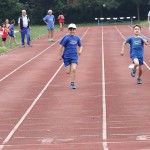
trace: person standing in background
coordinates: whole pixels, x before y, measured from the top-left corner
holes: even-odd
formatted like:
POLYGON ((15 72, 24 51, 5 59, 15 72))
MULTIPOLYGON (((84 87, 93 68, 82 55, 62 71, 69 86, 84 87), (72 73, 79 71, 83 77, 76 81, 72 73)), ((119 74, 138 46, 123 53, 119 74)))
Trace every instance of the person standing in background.
POLYGON ((8 34, 9 32, 9 28, 10 24, 9 23, 9 19, 6 19, 5 22, 7 30, 8 34))
POLYGON ((52 10, 48 10, 48 15, 46 15, 43 19, 44 22, 46 23, 48 32, 48 38, 50 42, 54 42, 53 37, 54 32, 54 28, 55 18, 53 14, 52 16, 52 10))
POLYGON ((2 30, 2 47, 6 47, 6 45, 5 45, 8 34, 6 26, 6 25, 5 21, 4 23, 2 23, 0 30, 1 32, 2 30))
POLYGON ((12 38, 13 38, 16 45, 18 45, 18 44, 16 40, 15 34, 14 33, 14 29, 15 21, 14 18, 11 22, 11 25, 9 27, 9 34, 8 32, 9 38, 9 46, 11 43, 12 38))
POLYGON ((31 47, 30 42, 30 20, 26 13, 26 10, 22 10, 22 14, 19 18, 18 21, 18 27, 21 34, 21 39, 22 47, 25 47, 25 41, 24 43, 25 35, 26 35, 27 40, 27 44, 30 48, 31 47))
POLYGON ((63 31, 64 29, 64 22, 65 18, 62 12, 61 11, 59 17, 58 15, 58 19, 60 26, 60 31, 63 31))

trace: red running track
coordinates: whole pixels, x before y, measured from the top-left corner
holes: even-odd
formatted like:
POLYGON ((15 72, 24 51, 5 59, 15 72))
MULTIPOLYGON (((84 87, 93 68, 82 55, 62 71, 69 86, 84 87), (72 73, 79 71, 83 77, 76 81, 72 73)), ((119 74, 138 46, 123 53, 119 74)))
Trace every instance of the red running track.
MULTIPOLYGON (((124 57, 120 56, 121 47, 124 39, 132 34, 131 26, 106 26, 104 27, 86 27, 78 28, 77 34, 82 38, 83 47, 83 52, 79 60, 79 64, 77 72, 76 90, 69 89, 70 78, 65 72, 62 62, 57 59, 57 55, 59 46, 59 40, 65 33, 57 31, 55 32, 56 43, 47 43, 47 36, 32 42, 34 47, 26 48, 18 48, 4 55, 0 56, 0 96, 0 150, 78 150, 150 150, 150 129, 149 125, 150 119, 150 112, 149 103, 150 97, 149 92, 150 82, 149 75, 150 71, 149 48, 145 48, 145 62, 143 78, 143 85, 136 85, 136 78, 130 77, 130 71, 127 66, 131 63, 129 56, 128 48, 124 57)), ((143 34, 149 37, 148 28, 143 28, 143 34)))

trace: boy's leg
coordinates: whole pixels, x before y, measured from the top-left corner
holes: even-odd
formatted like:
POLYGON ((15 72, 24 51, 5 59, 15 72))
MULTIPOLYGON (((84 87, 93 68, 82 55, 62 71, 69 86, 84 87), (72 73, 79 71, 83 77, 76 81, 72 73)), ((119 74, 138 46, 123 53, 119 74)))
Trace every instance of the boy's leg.
POLYGON ((66 74, 70 74, 71 70, 71 65, 69 65, 65 67, 66 73, 66 74))
POLYGON ((10 35, 9 40, 9 46, 11 43, 12 37, 10 35))
POLYGON ((136 58, 133 60, 134 64, 134 69, 137 70, 135 69, 139 66, 139 62, 138 58, 136 58))
POLYGON ((139 67, 139 71, 138 78, 140 78, 143 72, 143 66, 141 64, 139 67))
POLYGON ((134 77, 135 77, 136 71, 136 69, 139 65, 139 61, 136 57, 133 61, 134 65, 134 67, 131 72, 131 76, 134 77))
POLYGON ((2 41, 2 47, 5 47, 5 43, 6 42, 2 41))
POLYGON ((13 37, 14 39, 15 44, 18 44, 15 36, 13 37))
POLYGON ((138 61, 140 61, 139 70, 137 81, 137 84, 142 84, 141 76, 143 72, 143 58, 138 61))
POLYGON ((75 83, 76 75, 76 70, 77 64, 75 63, 71 63, 71 82, 70 86, 72 89, 76 89, 75 83))
POLYGON ((72 82, 75 82, 76 76, 76 72, 77 64, 75 63, 71 63, 71 78, 72 82))

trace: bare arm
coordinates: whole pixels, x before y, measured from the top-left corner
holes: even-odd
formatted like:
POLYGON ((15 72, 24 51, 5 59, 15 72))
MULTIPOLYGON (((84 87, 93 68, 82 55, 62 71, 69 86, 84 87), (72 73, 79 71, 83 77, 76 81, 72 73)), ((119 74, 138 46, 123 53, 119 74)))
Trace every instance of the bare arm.
POLYGON ((19 32, 21 32, 20 23, 18 23, 18 28, 19 32))
POLYGON ((58 53, 58 59, 61 60, 62 58, 62 56, 64 48, 62 45, 60 45, 58 53))
POLYGON ((44 20, 42 20, 46 23, 44 24, 49 24, 44 20))
POLYGON ((81 55, 83 48, 81 45, 79 48, 79 55, 81 55))
POLYGON ((122 57, 124 55, 124 53, 126 42, 124 41, 122 45, 122 49, 120 54, 121 54, 122 57))
POLYGON ((143 44, 148 45, 148 40, 142 37, 143 36, 138 36, 140 39, 141 37, 141 40, 145 43, 143 44))

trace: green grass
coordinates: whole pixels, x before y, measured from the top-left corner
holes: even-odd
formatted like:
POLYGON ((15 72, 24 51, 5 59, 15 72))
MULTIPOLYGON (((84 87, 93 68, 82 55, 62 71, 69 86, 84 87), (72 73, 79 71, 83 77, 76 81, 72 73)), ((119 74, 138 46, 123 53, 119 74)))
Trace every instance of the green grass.
MULTIPOLYGON (((31 41, 36 39, 45 35, 47 35, 47 31, 46 26, 31 26, 30 34, 31 36, 31 41)), ((17 47, 14 43, 12 39, 12 42, 11 47, 8 43, 8 39, 7 38, 6 44, 6 48, 3 48, 1 45, 1 41, 0 44, 0 54, 6 53, 7 52, 17 47)), ((93 22, 95 23, 89 23, 77 24, 77 27, 86 26, 93 26, 97 25, 97 22, 93 22)), ((142 26, 148 26, 148 25, 147 21, 141 21, 143 22, 138 23, 140 22, 133 22, 135 25, 136 23, 141 25, 142 26)), ((16 38, 18 42, 19 43, 20 43, 21 37, 19 32, 15 33, 16 38)), ((57 24, 55 27, 55 30, 58 30, 59 28, 59 27, 57 24)), ((16 32, 18 29, 17 25, 15 28, 16 32)), ((65 27, 69 26, 67 24, 66 23, 65 27)))
MULTIPOLYGON (((36 39, 45 35, 47 35, 47 31, 46 26, 31 26, 30 28, 31 41, 36 39)), ((12 38, 11 45, 8 44, 9 38, 9 36, 6 41, 6 48, 3 48, 2 45, 1 41, 0 43, 0 54, 6 53, 7 52, 17 47, 14 42, 12 38)), ((15 33, 16 38, 18 43, 22 43, 19 41, 21 41, 21 37, 20 32, 16 32, 18 33, 15 33)), ((55 27, 55 30, 58 30, 59 26, 57 24, 55 27)), ((18 29, 17 25, 16 27, 15 25, 15 31, 19 30, 18 29)))
POLYGON ((141 21, 139 24, 144 27, 147 27, 148 25, 147 19, 146 21, 141 21))

